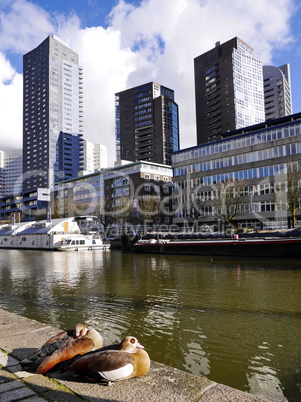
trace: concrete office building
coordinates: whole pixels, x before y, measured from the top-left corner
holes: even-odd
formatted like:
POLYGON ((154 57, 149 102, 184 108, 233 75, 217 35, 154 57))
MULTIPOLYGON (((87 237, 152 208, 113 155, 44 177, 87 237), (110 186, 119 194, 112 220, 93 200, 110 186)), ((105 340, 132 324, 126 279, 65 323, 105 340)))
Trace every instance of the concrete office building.
POLYGON ((139 160, 170 165, 172 153, 179 149, 179 133, 178 106, 175 102, 174 97, 174 91, 156 83, 151 82, 115 94, 115 112, 116 144, 117 160, 124 160, 135 161, 139 160))
MULTIPOLYGON (((258 229, 267 228, 278 229, 291 227, 291 215, 288 209, 288 181, 290 177, 288 173, 291 168, 301 172, 301 113, 299 113, 224 134, 221 140, 178 151, 173 155, 174 183, 174 189, 173 193, 175 218, 173 222, 181 226, 198 222, 199 227, 206 224, 217 230, 226 229, 218 215, 219 206, 216 202, 219 192, 224 191, 228 188, 235 190, 236 184, 241 187, 239 191, 242 196, 238 214, 233 221, 234 226, 244 228, 250 227, 258 229)), ((300 225, 300 212, 301 204, 297 216, 300 225)), ((227 201, 223 200, 225 208, 227 201)))
POLYGON ((50 188, 59 178, 58 147, 58 140, 61 133, 78 135, 83 133, 83 75, 82 68, 79 64, 79 57, 74 51, 70 49, 58 38, 53 35, 48 37, 35 49, 24 55, 23 60, 24 85, 23 92, 23 170, 24 174, 23 189, 24 193, 33 191, 38 188, 50 188))
POLYGON ((287 64, 279 67, 269 66, 263 66, 264 93, 265 105, 265 116, 266 120, 274 119, 286 116, 292 114, 292 102, 291 87, 290 70, 290 66, 291 65, 287 64))
POLYGON ((221 134, 229 131, 256 124, 265 120, 262 63, 254 57, 254 49, 238 38, 236 37, 224 43, 217 42, 214 48, 194 59, 195 87, 196 114, 197 128, 197 144, 201 144, 219 139, 221 134))

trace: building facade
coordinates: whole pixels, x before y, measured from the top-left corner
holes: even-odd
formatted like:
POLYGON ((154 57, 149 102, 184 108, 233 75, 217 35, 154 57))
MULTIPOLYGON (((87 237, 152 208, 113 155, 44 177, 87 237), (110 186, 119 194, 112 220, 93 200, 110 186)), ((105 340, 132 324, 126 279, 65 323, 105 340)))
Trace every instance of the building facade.
POLYGON ((115 94, 115 120, 117 160, 125 160, 136 161, 138 160, 170 165, 173 152, 179 149, 179 133, 178 106, 175 102, 174 97, 174 91, 156 83, 151 82, 146 84, 123 91, 115 94))
POLYGON ((58 176, 55 182, 71 179, 77 177, 82 170, 84 166, 83 145, 83 140, 81 135, 74 135, 66 133, 61 132, 58 139, 57 144, 57 150, 58 176))
POLYGON ((292 102, 291 87, 290 70, 290 66, 291 65, 287 64, 279 67, 269 66, 263 66, 264 93, 265 103, 265 116, 266 120, 276 119, 282 117, 292 114, 292 102))
POLYGON ((214 48, 194 59, 195 89, 196 114, 197 130, 197 144, 201 144, 219 139, 221 134, 233 130, 253 125, 265 121, 262 63, 254 57, 254 49, 238 38, 236 37, 224 43, 217 42, 214 48))
POLYGON ((94 144, 94 170, 99 170, 108 168, 108 152, 107 147, 101 144, 94 144))
POLYGON ((53 211, 58 216, 95 215, 99 217, 105 226, 120 227, 122 221, 131 224, 137 225, 147 221, 164 223, 168 224, 172 222, 172 207, 171 203, 172 183, 172 170, 170 166, 138 161, 121 163, 116 167, 55 184, 53 196, 53 211))
POLYGON ((20 193, 22 190, 22 183, 23 179, 22 168, 22 149, 17 149, 19 150, 0 151, 0 159, 1 179, 0 196, 7 196, 7 195, 20 193))
POLYGON ((24 194, 39 188, 49 188, 59 179, 58 144, 60 133, 73 134, 77 135, 83 133, 83 73, 82 68, 79 64, 79 57, 74 51, 70 49, 58 38, 53 35, 48 37, 35 49, 24 55, 23 62, 24 83, 23 88, 23 171, 24 175, 23 188, 24 194))
POLYGON ((83 170, 84 174, 92 173, 95 171, 108 168, 108 162, 107 147, 101 144, 94 144, 90 141, 86 139, 83 139, 83 160, 84 166, 83 170))
POLYGON ((224 231, 227 209, 236 208, 236 215, 232 220, 232 224, 236 227, 251 227, 256 229, 269 228, 290 228, 291 216, 289 209, 291 184, 294 182, 298 205, 297 216, 300 214, 301 190, 301 113, 289 116, 225 134, 224 139, 176 152, 173 157, 174 181, 173 201, 175 217, 174 223, 182 226, 187 224, 210 225, 216 230, 224 231), (230 193, 231 199, 229 204, 227 198, 230 193), (293 178, 291 172, 296 172, 293 178))
POLYGON ((4 159, 4 152, 2 151, 0 151, 0 197, 3 196, 3 175, 4 159))

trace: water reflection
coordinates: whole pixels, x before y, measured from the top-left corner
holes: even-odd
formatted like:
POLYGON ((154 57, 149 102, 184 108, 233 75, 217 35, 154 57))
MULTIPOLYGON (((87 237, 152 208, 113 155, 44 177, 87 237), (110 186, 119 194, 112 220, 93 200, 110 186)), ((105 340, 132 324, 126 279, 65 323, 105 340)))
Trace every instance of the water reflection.
MULTIPOLYGON (((249 385, 251 392, 260 396, 264 397, 267 393, 272 400, 283 401, 289 400, 284 396, 283 392, 283 388, 277 373, 276 369, 271 366, 273 364, 272 362, 275 357, 273 353, 270 350, 270 346, 268 342, 262 342, 262 344, 257 346, 260 351, 250 362, 249 370, 247 376, 249 385)), ((282 346, 278 345, 280 347, 282 346)))
POLYGON ((0 307, 61 328, 72 327, 75 322, 82 321, 102 332, 107 343, 115 342, 129 334, 136 335, 142 343, 146 345, 152 359, 200 375, 204 375, 215 381, 278 401, 301 399, 301 365, 300 361, 301 343, 301 271, 299 262, 263 261, 249 261, 213 260, 190 256, 153 256, 126 254, 115 252, 89 251, 64 253, 0 250, 0 307))

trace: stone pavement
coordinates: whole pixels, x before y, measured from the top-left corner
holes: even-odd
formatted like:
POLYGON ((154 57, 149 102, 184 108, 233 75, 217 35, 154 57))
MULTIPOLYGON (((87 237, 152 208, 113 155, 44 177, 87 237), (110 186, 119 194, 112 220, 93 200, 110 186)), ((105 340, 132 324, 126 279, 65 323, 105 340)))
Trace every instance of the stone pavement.
POLYGON ((23 371, 19 362, 52 336, 58 333, 59 329, 8 312, 0 309, 0 402, 19 401, 64 401, 69 402, 90 401, 116 402, 125 401, 135 402, 146 401, 150 402, 169 401, 186 402, 190 401, 213 402, 257 402, 264 401, 264 399, 234 389, 195 375, 154 362, 151 363, 151 368, 148 374, 141 378, 126 380, 107 386, 96 383, 91 383, 71 372, 53 372, 48 375, 38 375, 31 372, 23 371))

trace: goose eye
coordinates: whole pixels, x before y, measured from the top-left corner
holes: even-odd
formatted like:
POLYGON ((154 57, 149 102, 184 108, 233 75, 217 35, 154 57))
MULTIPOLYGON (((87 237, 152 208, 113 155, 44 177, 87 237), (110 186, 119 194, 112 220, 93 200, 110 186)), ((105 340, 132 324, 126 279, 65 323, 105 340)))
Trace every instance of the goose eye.
POLYGON ((131 338, 130 342, 133 344, 135 343, 135 338, 131 338))

